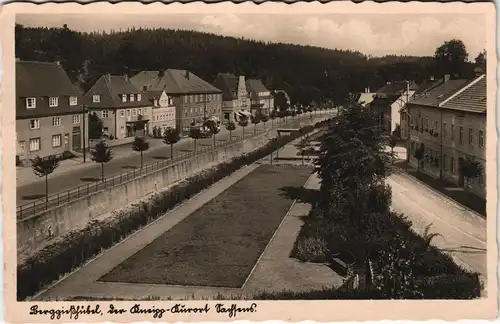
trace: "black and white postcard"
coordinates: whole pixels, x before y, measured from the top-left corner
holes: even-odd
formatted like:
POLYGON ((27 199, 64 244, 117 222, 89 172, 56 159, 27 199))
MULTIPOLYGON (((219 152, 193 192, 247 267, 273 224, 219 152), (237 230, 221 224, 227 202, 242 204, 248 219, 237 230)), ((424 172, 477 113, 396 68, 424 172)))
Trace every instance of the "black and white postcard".
POLYGON ((5 4, 0 15, 3 69, 1 106, 3 237, 6 320, 12 323, 114 322, 293 321, 338 321, 491 319, 496 316, 497 296, 496 265, 497 170, 495 8, 493 3, 338 3, 189 3, 5 4))

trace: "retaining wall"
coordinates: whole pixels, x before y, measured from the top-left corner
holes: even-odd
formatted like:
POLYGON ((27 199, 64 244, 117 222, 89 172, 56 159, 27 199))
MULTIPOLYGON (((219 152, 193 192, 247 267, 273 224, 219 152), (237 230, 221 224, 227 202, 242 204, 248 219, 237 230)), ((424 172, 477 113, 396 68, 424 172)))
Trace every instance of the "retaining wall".
POLYGON ((160 170, 154 171, 113 187, 107 188, 53 208, 17 222, 17 236, 18 258, 26 254, 35 251, 47 242, 71 231, 83 228, 86 224, 95 219, 104 217, 113 210, 121 208, 153 191, 155 187, 155 181, 158 188, 166 187, 180 180, 184 179, 212 166, 260 147, 276 136, 266 133, 225 148, 203 153, 188 160, 182 161, 160 170))

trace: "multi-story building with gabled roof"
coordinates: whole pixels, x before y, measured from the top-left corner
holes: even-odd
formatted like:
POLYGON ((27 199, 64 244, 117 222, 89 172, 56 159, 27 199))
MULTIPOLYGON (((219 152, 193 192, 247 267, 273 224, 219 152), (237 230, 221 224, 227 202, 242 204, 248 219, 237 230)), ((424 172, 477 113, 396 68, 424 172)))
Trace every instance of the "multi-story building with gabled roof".
POLYGON ((81 103, 81 94, 71 81, 59 62, 40 62, 16 60, 16 116, 17 156, 20 161, 25 161, 36 156, 46 157, 54 155, 58 156, 67 151, 80 152, 84 145, 84 141, 87 137, 84 133, 84 115, 81 103))

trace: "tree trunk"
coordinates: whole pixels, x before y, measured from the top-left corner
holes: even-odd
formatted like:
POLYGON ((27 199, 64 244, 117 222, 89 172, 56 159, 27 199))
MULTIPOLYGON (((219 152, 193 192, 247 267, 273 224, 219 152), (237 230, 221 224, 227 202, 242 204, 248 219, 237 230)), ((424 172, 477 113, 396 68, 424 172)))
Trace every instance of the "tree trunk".
POLYGON ((171 150, 171 160, 173 160, 173 145, 171 142, 170 146, 171 150))
POLYGON ((256 134, 256 125, 258 124, 254 124, 254 134, 256 134))
POLYGON ((215 133, 214 135, 213 133, 213 145, 215 148, 216 142, 215 133))
POLYGON ((245 131, 245 127, 243 126, 242 126, 243 132, 242 131, 242 136, 243 140, 245 136, 244 129, 245 131))
POLYGON ((101 181, 104 181, 104 163, 101 163, 101 181))
POLYGON ((232 132, 233 131, 229 130, 230 134, 230 136, 229 140, 233 139, 232 138, 232 132))
POLYGON ((197 144, 197 140, 195 137, 194 142, 194 151, 196 151, 197 144))
POLYGON ((141 161, 141 170, 143 167, 143 151, 140 151, 141 161))
POLYGON ((45 199, 46 207, 45 207, 47 210, 48 206, 48 174, 46 174, 45 177, 45 199))

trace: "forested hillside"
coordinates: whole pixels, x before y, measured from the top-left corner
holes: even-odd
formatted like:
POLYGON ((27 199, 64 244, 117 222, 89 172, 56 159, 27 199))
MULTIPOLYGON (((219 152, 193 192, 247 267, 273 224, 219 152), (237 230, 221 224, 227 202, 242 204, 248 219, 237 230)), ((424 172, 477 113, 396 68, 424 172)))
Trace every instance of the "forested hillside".
POLYGON ((412 79, 417 81, 439 73, 435 61, 432 57, 412 57, 390 56, 379 58, 371 58, 358 52, 325 49, 316 47, 264 42, 190 31, 165 29, 133 29, 121 32, 103 33, 84 33, 73 31, 64 26, 60 28, 27 28, 16 24, 15 37, 16 56, 23 60, 60 61, 70 76, 83 90, 87 90, 99 76, 105 73, 132 75, 141 70, 156 70, 168 68, 188 69, 211 83, 219 72, 227 72, 252 78, 261 78, 266 86, 273 88, 283 88, 291 93, 292 100, 307 103, 313 100, 330 99, 337 100, 349 92, 362 91, 367 87, 375 89, 390 80, 412 79))

